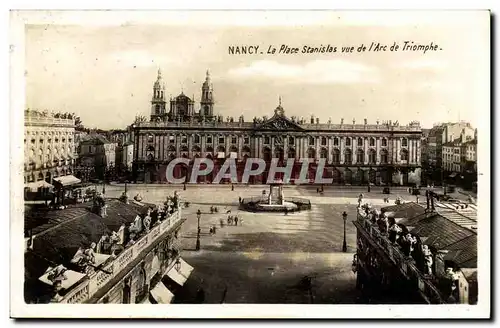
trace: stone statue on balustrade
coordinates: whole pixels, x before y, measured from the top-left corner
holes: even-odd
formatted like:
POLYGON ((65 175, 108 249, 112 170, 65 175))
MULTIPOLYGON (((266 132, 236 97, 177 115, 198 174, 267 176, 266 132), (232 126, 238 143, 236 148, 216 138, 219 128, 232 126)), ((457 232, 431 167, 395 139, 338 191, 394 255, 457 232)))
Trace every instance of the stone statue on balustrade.
POLYGON ((433 257, 432 253, 429 248, 428 245, 422 245, 422 254, 424 258, 424 274, 431 275, 433 274, 432 269, 433 261, 433 257))
POLYGON ((402 237, 401 241, 401 245, 403 249, 403 254, 404 252, 405 256, 412 256, 412 253, 414 249, 417 239, 409 233, 408 233, 402 237))
POLYGON ((89 248, 83 249, 85 248, 80 247, 75 254, 73 258, 70 262, 75 265, 79 267, 82 272, 88 273, 93 271, 94 269, 93 265, 95 264, 95 259, 94 250, 96 247, 96 243, 92 243, 89 248))
POLYGON ((63 281, 68 279, 66 273, 67 269, 64 266, 60 265, 51 270, 52 271, 48 274, 47 278, 52 284, 54 288, 55 291, 59 291, 62 287, 62 281, 63 281))
POLYGON ((401 233, 402 233, 402 229, 399 225, 394 222, 389 228, 389 239, 392 243, 396 243, 397 242, 399 238, 401 233))

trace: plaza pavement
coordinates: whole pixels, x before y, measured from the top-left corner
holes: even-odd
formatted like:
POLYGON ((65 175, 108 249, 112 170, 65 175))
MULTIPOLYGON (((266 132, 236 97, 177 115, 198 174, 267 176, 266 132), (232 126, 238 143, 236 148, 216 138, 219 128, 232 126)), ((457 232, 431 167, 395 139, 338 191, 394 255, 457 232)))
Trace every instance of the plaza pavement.
MULTIPOLYGON (((181 228, 182 257, 195 268, 182 293, 174 302, 187 303, 193 302, 196 291, 201 285, 205 291, 205 303, 220 303, 225 293, 225 303, 355 303, 357 298, 355 286, 355 275, 350 269, 356 246, 356 231, 352 222, 355 218, 357 198, 360 192, 375 206, 384 206, 381 190, 368 193, 359 189, 352 191, 326 188, 322 196, 313 187, 284 187, 285 197, 299 197, 308 198, 312 205, 311 210, 285 215, 281 213, 251 213, 238 210, 238 197, 258 197, 267 186, 254 187, 238 186, 232 191, 230 185, 208 187, 188 185, 186 191, 181 187, 151 188, 141 185, 128 185, 128 193, 131 197, 140 192, 145 202, 161 203, 176 190, 183 201, 190 202, 189 207, 182 209, 182 216, 187 219, 181 228), (196 212, 199 208, 202 213, 200 221, 201 232, 201 251, 195 251, 197 228, 196 212), (305 275, 313 277, 311 296, 309 291, 297 287, 298 282, 305 275), (343 238, 343 223, 342 214, 345 210, 348 215, 346 229, 347 253, 341 253, 343 238), (227 210, 240 218, 238 226, 227 226, 227 210), (218 206, 219 213, 210 214, 211 205, 218 206), (209 235, 210 226, 217 226, 216 235, 209 235), (222 218, 224 226, 219 225, 222 218)), ((124 189, 120 186, 108 186, 106 190, 106 197, 118 197, 124 189)), ((392 194, 390 198, 395 199, 398 194, 392 194)))

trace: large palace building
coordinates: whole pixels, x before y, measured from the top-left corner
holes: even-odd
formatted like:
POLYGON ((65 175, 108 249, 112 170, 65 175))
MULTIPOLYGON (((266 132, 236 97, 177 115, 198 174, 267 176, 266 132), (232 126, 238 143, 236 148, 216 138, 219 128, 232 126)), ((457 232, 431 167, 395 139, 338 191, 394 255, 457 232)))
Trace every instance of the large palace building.
MULTIPOLYGON (((133 171, 136 182, 155 183, 166 183, 166 169, 169 162, 176 158, 188 158, 193 163, 196 157, 212 158, 215 162, 214 169, 210 175, 198 178, 198 183, 211 182, 226 159, 234 158, 237 164, 238 180, 240 182, 247 158, 262 158, 268 164, 266 170, 259 176, 249 178, 251 183, 266 183, 269 165, 274 157, 284 166, 287 159, 296 159, 291 181, 298 179, 302 164, 299 159, 309 158, 312 162, 309 166, 307 179, 314 179, 321 158, 326 162, 323 171, 323 179, 333 179, 333 184, 361 185, 370 183, 378 185, 395 184, 420 184, 421 128, 419 123, 414 121, 403 127, 397 122, 387 121, 369 125, 366 118, 362 124, 340 120, 340 125, 331 122, 323 123, 313 116, 308 120, 295 117, 287 117, 280 101, 272 117, 254 118, 248 121, 242 115, 236 119, 214 114, 214 92, 208 71, 202 86, 200 108, 195 110, 195 102, 183 93, 171 100, 168 108, 161 73, 159 70, 155 84, 154 82, 150 122, 137 122, 133 125, 134 133, 134 156, 133 171)), ((191 169, 183 164, 178 164, 174 169, 175 178, 186 176, 188 182, 191 169)))

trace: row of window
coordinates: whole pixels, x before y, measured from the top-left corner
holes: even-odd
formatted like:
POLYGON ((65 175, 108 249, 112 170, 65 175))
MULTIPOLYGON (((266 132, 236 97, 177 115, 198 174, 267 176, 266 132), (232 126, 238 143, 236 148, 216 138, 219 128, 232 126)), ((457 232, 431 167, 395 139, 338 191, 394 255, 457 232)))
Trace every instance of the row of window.
MULTIPOLYGON (((365 159, 365 151, 359 148, 356 152, 356 163, 364 163, 365 159)), ((368 151, 368 163, 376 163, 376 152, 373 148, 368 151)), ((345 149, 344 153, 345 163, 352 163, 352 151, 349 149, 345 149)), ((380 152, 381 163, 388 163, 388 151, 383 149, 380 152)), ((403 149, 400 153, 400 161, 409 161, 409 155, 408 151, 403 149)), ((334 149, 332 153, 334 162, 340 162, 340 149, 334 149)), ((147 146, 146 151, 148 157, 154 157, 155 148, 152 146, 147 146)), ((267 148, 263 151, 265 160, 271 160, 271 150, 267 148)), ((307 151, 308 158, 316 158, 316 150, 312 148, 307 151)), ((328 152, 324 147, 320 151, 320 158, 328 158, 328 152)), ((288 150, 288 158, 295 158, 296 154, 295 149, 292 148, 288 150)), ((242 153, 246 156, 250 155, 250 147, 242 147, 242 153)), ((283 150, 280 149, 275 152, 275 158, 283 158, 283 150)), ((176 148, 173 146, 169 146, 167 150, 168 152, 172 153, 176 152, 176 148)), ((188 146, 182 146, 180 151, 185 153, 189 152, 188 146)), ((201 151, 200 147, 196 146, 191 150, 196 153, 202 152, 201 151)), ((225 152, 226 150, 224 146, 219 146, 216 152, 225 152)), ((209 153, 213 153, 214 149, 210 146, 205 150, 209 153)), ((230 147, 230 152, 238 152, 237 147, 230 147)))
MULTIPOLYGON (((58 149, 60 148, 55 148, 52 150, 49 148, 47 148, 44 152, 44 149, 40 148, 38 150, 38 154, 42 154, 44 153, 48 154, 52 153, 57 154, 61 152, 62 153, 66 152, 64 148, 58 149)), ((30 150, 30 155, 33 156, 35 155, 35 150, 36 149, 32 148, 30 150)), ((67 149, 67 153, 70 154, 72 154, 73 153, 71 148, 69 146, 67 149)))
POLYGON ((29 131, 29 130, 25 132, 27 133, 25 134, 30 135, 68 135, 72 135, 75 133, 71 131, 29 131))
MULTIPOLYGON (((408 147, 408 138, 401 138, 401 147, 408 147)), ((364 145, 364 139, 360 137, 356 139, 358 147, 364 145)), ((323 147, 327 145, 327 137, 321 137, 320 143, 323 147)), ((374 147, 376 142, 374 137, 368 139, 369 146, 374 147)), ((271 144, 271 136, 264 136, 264 144, 271 144)), ((308 144, 311 145, 315 145, 316 139, 315 137, 309 137, 308 144)), ((381 138, 381 146, 386 148, 388 143, 386 138, 381 138)), ((186 144, 188 143, 188 136, 181 136, 181 143, 186 144)), ((201 139, 200 135, 194 135, 194 143, 200 143, 201 139)), ((225 144, 225 136, 219 136, 218 138, 219 144, 225 144)), ((210 144, 214 143, 213 142, 212 136, 206 136, 206 143, 210 144)), ((340 138, 336 137, 333 140, 333 145, 338 146, 340 142, 340 138)), ((295 137, 288 137, 288 144, 295 144, 295 137)), ((351 146, 351 138, 347 137, 345 140, 345 146, 351 146)), ((148 134, 148 143, 154 143, 154 136, 148 134)), ((244 137, 243 144, 250 144, 250 137, 244 137)), ((169 140, 170 144, 175 144, 175 137, 170 135, 169 140)), ((237 144, 237 137, 233 136, 231 139, 231 144, 237 144)))
MULTIPOLYGON (((55 138, 54 141, 55 143, 59 143, 60 140, 63 144, 64 143, 66 142, 66 138, 62 137, 64 138, 58 139, 60 138, 55 138)), ((37 139, 33 138, 30 140, 31 144, 35 144, 37 139)), ((42 144, 44 144, 45 140, 43 139, 39 139, 39 143, 42 144)), ((52 141, 52 139, 50 137, 48 140, 47 138, 47 143, 51 143, 52 141)), ((70 143, 72 142, 72 138, 68 138, 67 140, 69 144, 70 143)), ((28 139, 24 139, 24 143, 26 144, 27 140, 28 139)))

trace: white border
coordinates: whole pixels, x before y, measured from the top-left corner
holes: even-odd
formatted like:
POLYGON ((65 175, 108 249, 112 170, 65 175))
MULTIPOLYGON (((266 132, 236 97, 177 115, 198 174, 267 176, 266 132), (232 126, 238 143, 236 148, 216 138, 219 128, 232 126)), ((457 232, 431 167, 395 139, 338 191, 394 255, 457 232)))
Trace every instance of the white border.
MULTIPOLYGON (((481 106, 477 110, 479 115, 485 118, 478 127, 480 137, 478 170, 484 174, 479 177, 480 190, 479 195, 479 269, 479 304, 475 306, 460 305, 446 306, 384 305, 380 306, 356 305, 207 305, 200 306, 182 305, 150 306, 132 305, 107 305, 103 307, 92 305, 25 305, 23 301, 23 275, 19 274, 23 269, 23 242, 22 238, 23 222, 21 213, 22 205, 22 146, 22 129, 24 102, 24 22, 43 24, 83 24, 116 25, 125 21, 139 24, 145 21, 152 24, 167 21, 171 24, 221 24, 221 19, 215 19, 217 12, 147 12, 130 11, 120 12, 71 12, 31 12, 11 13, 11 51, 10 92, 11 98, 10 109, 11 117, 10 124, 13 128, 10 133, 11 143, 11 246, 11 316, 20 317, 71 317, 104 318, 117 317, 160 318, 328 318, 483 318, 490 316, 489 284, 490 276, 489 267, 490 231, 489 148, 489 107, 481 106)), ((339 13, 325 12, 273 12, 251 11, 226 16, 232 24, 268 25, 270 20, 281 25, 300 24, 325 24, 340 15, 341 19, 333 20, 342 24, 365 25, 369 24, 397 26, 403 24, 430 22, 439 22, 439 16, 444 13, 416 12, 398 12, 398 17, 381 12, 370 13, 348 12, 339 13)), ((485 55, 484 65, 478 68, 489 72, 489 54, 485 55)), ((485 99, 490 99, 489 90, 485 90, 485 99)))

